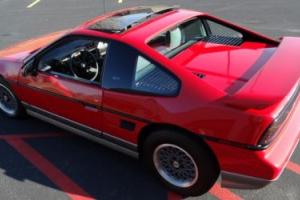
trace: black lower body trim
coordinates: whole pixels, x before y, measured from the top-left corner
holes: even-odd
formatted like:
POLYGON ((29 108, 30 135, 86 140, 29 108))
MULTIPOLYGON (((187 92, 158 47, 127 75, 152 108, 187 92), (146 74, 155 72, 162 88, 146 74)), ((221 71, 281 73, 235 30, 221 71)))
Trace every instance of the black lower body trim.
POLYGON ((138 154, 137 145, 118 138, 106 133, 97 130, 84 125, 57 115, 36 107, 23 103, 29 115, 30 115, 37 118, 55 125, 59 127, 75 133, 79 135, 83 136, 87 138, 111 147, 117 150, 130 155, 137 158, 138 154))

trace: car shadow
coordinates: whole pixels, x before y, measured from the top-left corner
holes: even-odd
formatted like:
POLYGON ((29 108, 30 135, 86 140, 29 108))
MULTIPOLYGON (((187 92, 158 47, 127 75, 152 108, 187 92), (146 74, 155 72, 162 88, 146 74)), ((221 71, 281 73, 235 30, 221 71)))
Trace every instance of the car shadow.
MULTIPOLYGON (((107 199, 111 200, 118 199, 158 199, 166 200, 168 195, 167 191, 143 166, 138 160, 132 158, 98 144, 75 135, 71 135, 68 137, 54 137, 25 139, 24 141, 36 150, 75 183, 95 199, 107 199)), ((36 167, 28 167, 29 163, 9 145, 2 140, 0 143, 0 149, 2 156, 5 151, 5 157, 0 164, 0 170, 5 171, 5 175, 24 183, 30 181, 34 183, 58 190, 59 188, 41 172, 37 173, 36 167)), ((38 134, 59 132, 60 133, 65 133, 64 131, 51 125, 32 118, 16 120, 7 118, 0 114, 0 134, 10 135, 17 134, 38 134)), ((71 194, 75 191, 64 191, 71 194)))

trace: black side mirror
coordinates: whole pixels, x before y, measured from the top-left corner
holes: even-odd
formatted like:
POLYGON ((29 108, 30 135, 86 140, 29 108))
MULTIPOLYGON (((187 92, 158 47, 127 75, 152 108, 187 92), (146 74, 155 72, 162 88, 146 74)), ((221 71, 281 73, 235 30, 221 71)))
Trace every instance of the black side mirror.
POLYGON ((33 75, 37 75, 35 74, 37 73, 35 68, 34 65, 35 60, 33 59, 29 60, 24 66, 23 69, 24 69, 22 74, 24 75, 22 76, 28 76, 29 74, 33 75))

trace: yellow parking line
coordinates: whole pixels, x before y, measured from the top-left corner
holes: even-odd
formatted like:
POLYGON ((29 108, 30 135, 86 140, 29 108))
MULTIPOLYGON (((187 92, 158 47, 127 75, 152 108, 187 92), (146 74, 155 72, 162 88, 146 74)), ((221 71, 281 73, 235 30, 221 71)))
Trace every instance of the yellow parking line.
POLYGON ((26 7, 28 8, 31 8, 40 2, 42 0, 36 0, 34 1, 30 4, 26 7))

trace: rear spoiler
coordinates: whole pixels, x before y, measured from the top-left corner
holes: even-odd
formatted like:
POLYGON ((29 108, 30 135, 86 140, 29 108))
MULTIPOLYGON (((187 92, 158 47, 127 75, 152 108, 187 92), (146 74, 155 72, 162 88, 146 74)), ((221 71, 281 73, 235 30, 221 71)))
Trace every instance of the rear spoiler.
POLYGON ((236 92, 230 95, 227 103, 242 108, 263 108, 280 102, 291 93, 294 88, 296 88, 299 83, 300 71, 300 38, 292 37, 284 37, 274 53, 269 59, 254 76, 236 92))

